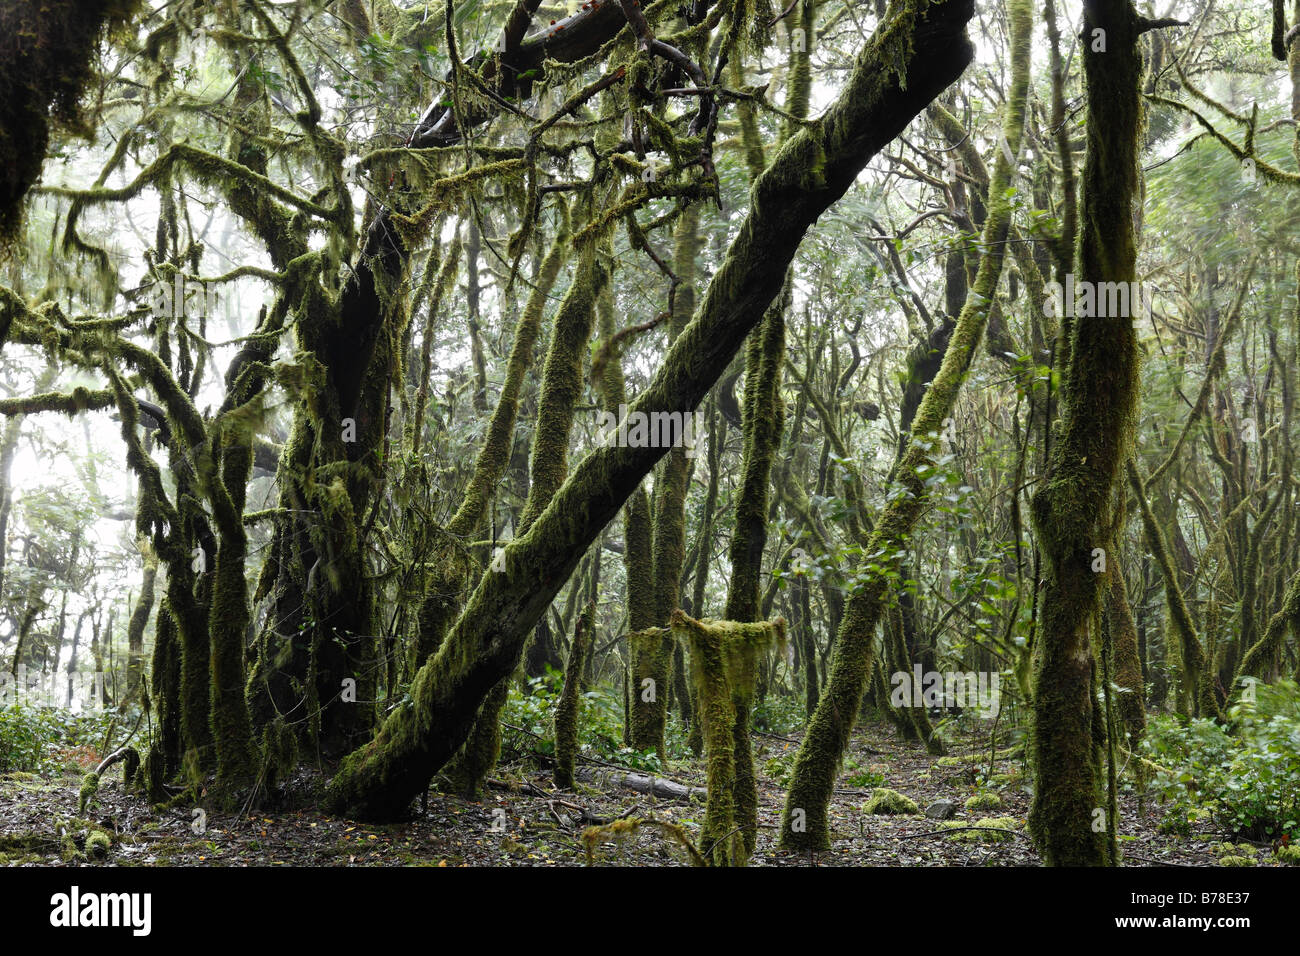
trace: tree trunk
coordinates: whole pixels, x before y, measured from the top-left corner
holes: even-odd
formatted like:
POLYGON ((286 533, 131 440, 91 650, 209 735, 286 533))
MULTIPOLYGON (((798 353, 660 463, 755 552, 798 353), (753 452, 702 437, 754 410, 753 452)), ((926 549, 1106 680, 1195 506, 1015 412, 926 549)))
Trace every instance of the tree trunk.
MULTIPOLYGON (((903 130, 934 96, 957 77, 974 54, 965 29, 974 9, 970 0, 949 0, 928 5, 922 13, 907 5, 877 31, 859 57, 842 93, 823 116, 795 135, 751 190, 751 209, 691 323, 681 333, 633 410, 645 413, 694 410, 777 293, 805 231, 848 188, 869 159, 903 130)), ((329 786, 328 803, 337 810, 365 817, 398 817, 467 735, 478 705, 492 686, 512 671, 527 634, 597 536, 664 452, 660 448, 598 448, 581 462, 526 535, 515 539, 504 553, 505 572, 483 577, 441 649, 421 670, 411 688, 412 706, 392 714, 374 741, 350 755, 329 786)))

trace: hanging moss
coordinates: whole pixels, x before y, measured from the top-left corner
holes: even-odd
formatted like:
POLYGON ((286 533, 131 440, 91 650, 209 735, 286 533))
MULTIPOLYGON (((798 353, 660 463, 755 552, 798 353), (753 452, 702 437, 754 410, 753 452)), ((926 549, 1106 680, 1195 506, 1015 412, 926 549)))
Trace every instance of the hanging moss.
POLYGON ((759 657, 774 647, 784 651, 786 624, 783 618, 760 623, 696 620, 677 610, 672 617, 672 633, 690 649, 693 681, 705 745, 708 796, 700 843, 703 853, 713 866, 745 865, 755 845, 757 833, 757 795, 749 736, 749 712, 754 692, 759 657))
POLYGON ((23 198, 39 177, 48 147, 51 125, 56 123, 84 135, 89 132, 79 116, 79 101, 92 76, 92 63, 101 35, 127 23, 141 8, 140 0, 14 0, 0 7, 0 167, 5 171, 0 180, 0 243, 14 240, 20 224, 23 198))
POLYGON ((553 777, 556 786, 563 789, 572 789, 574 784, 573 773, 578 744, 578 725, 581 701, 582 674, 593 643, 596 605, 590 601, 579 618, 575 628, 565 672, 563 687, 556 709, 554 720, 555 762, 553 777))

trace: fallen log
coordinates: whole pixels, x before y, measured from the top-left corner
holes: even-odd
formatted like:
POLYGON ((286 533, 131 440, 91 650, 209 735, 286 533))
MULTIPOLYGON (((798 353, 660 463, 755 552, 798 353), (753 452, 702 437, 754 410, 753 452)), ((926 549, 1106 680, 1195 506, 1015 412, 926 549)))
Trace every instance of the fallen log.
POLYGON ((622 787, 643 794, 668 799, 687 800, 693 797, 706 798, 706 788, 685 785, 663 778, 641 773, 605 771, 582 768, 575 773, 575 778, 582 782, 604 787, 609 786, 622 787))

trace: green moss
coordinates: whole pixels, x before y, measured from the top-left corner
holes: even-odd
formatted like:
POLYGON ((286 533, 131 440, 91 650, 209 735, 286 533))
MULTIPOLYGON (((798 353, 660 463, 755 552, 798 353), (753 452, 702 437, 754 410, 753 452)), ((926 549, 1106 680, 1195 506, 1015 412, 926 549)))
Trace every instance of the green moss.
POLYGON ((694 620, 678 609, 671 615, 672 632, 690 649, 693 681, 705 745, 707 788, 706 816, 700 840, 703 853, 714 866, 744 865, 755 846, 757 829, 757 796, 749 734, 749 712, 755 688, 758 656, 774 646, 785 648, 785 619, 761 623, 694 620))
POLYGON ((62 838, 60 844, 60 858, 65 863, 82 862, 85 858, 84 854, 73 837, 70 833, 65 833, 62 838))
POLYGON ((758 330, 751 336, 746 358, 746 381, 742 424, 743 442, 741 489, 736 504, 735 523, 729 552, 731 571, 724 617, 733 621, 755 621, 760 616, 761 604, 760 577, 769 507, 769 488, 772 462, 782 432, 784 412, 780 383, 785 337, 784 311, 791 291, 788 277, 780 295, 770 305, 758 330))
POLYGON ((963 823, 959 821, 946 821, 939 824, 939 829, 955 831, 947 839, 962 842, 973 842, 996 843, 1009 841, 1012 837, 1010 833, 998 832, 1004 830, 1018 830, 1021 824, 1015 817, 997 817, 995 818, 982 818, 971 824, 963 823))
POLYGON ((85 855, 91 859, 102 860, 108 856, 112 842, 110 836, 102 830, 92 830, 86 838, 85 843, 85 855))
POLYGON ((1300 865, 1300 846, 1287 845, 1285 846, 1279 846, 1274 852, 1274 858, 1279 862, 1292 865, 1300 865))
POLYGON ((468 800, 480 800, 484 782, 499 758, 501 746, 499 715, 508 698, 510 678, 506 677, 494 686, 484 700, 470 732, 463 745, 439 774, 442 789, 468 800))
POLYGON ((1218 861, 1218 865, 1226 867, 1252 867, 1256 865, 1254 857, 1235 855, 1221 857, 1218 861))
POLYGON ((862 808, 864 813, 871 815, 911 815, 921 813, 920 807, 914 800, 896 791, 886 788, 876 788, 867 802, 862 808))
POLYGON ((964 806, 969 811, 997 810, 1002 808, 1003 802, 998 794, 990 792, 982 792, 972 796, 965 801, 964 806))
POLYGON ((78 813, 84 815, 93 804, 96 797, 100 781, 99 775, 93 771, 86 774, 81 785, 78 798, 78 813))
POLYGON ((565 671, 563 687, 554 718, 555 760, 553 779, 557 787, 570 790, 574 784, 573 773, 578 741, 578 724, 581 695, 582 675, 594 636, 596 605, 593 600, 587 605, 577 623, 565 671))
POLYGON ((0 835, 0 850, 13 853, 20 852, 46 850, 50 848, 52 842, 48 836, 30 832, 28 833, 8 834, 0 835))
POLYGON ((0 84, 7 93, 0 104, 0 154, 6 174, 0 193, 0 241, 9 242, 18 234, 24 195, 39 177, 48 146, 52 123, 85 135, 89 133, 80 116, 79 105, 83 90, 92 82, 95 53, 102 34, 127 24, 141 6, 138 0, 61 0, 54 2, 6 4, 0 18, 0 84))
POLYGON ((670 629, 662 627, 653 627, 638 631, 631 632, 627 635, 630 663, 630 681, 628 689, 631 709, 628 737, 630 746, 638 750, 653 748, 662 760, 666 757, 664 734, 667 716, 668 693, 670 684, 673 644, 670 629))
POLYGON ((1259 851, 1257 847, 1246 843, 1234 844, 1230 842, 1213 844, 1211 848, 1212 852, 1219 856, 1232 855, 1253 857, 1258 855, 1259 851))

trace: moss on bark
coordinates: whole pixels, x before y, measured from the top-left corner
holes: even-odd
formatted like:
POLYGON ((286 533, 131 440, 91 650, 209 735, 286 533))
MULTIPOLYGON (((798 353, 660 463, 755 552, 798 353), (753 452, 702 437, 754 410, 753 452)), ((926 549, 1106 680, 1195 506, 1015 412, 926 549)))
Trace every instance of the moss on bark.
MULTIPOLYGON (((925 5, 901 4, 860 53, 840 95, 822 116, 793 136, 752 188, 750 210, 691 322, 679 336, 632 410, 646 413, 694 410, 780 289, 785 271, 809 225, 846 191, 866 163, 963 70, 974 54, 965 29, 974 9, 970 0, 946 0, 925 5)), ((483 576, 439 651, 421 668, 410 689, 410 703, 391 713, 375 740, 349 755, 330 784, 326 803, 336 810, 367 818, 398 817, 467 735, 479 703, 494 684, 513 670, 527 635, 593 541, 661 456, 662 449, 607 447, 594 450, 575 469, 528 532, 505 547, 502 573, 483 576)))
MULTIPOLYGON (((1102 758, 1107 725, 1096 698, 1097 674, 1090 633, 1107 577, 1095 563, 1097 550, 1109 546, 1110 505, 1115 483, 1128 453, 1137 398, 1138 362, 1133 319, 1121 316, 1070 322, 1069 364, 1062 372, 1060 438, 1051 451, 1047 472, 1033 500, 1033 516, 1046 568, 1034 693, 1034 793, 1028 829, 1048 865, 1112 865, 1114 861, 1102 758), (1096 826, 1099 811, 1107 816, 1105 827, 1096 826)), ((1142 122, 1140 93, 1142 71, 1137 16, 1129 0, 1086 0, 1084 31, 1104 30, 1106 52, 1086 43, 1083 54, 1088 113, 1086 121, 1088 148, 1082 182, 1079 280, 1094 283, 1135 281, 1136 231, 1132 209, 1139 196, 1138 152, 1142 122)))
POLYGON ((563 789, 571 789, 574 784, 574 767, 578 746, 578 730, 584 669, 594 638, 596 604, 590 601, 580 616, 576 625, 565 672, 563 687, 554 718, 555 762, 553 777, 555 785, 563 789))
POLYGON ((672 616, 672 635, 690 649, 693 679, 705 743, 708 794, 705 819, 699 842, 702 854, 715 866, 744 866, 752 852, 757 838, 757 794, 749 735, 749 718, 760 657, 774 647, 784 649, 786 625, 784 619, 758 623, 696 620, 678 610, 672 616))
MULTIPOLYGON (((933 467, 930 453, 953 406, 987 323, 988 312, 1001 275, 1011 211, 1006 193, 1012 176, 1009 156, 1019 154, 1028 84, 1032 19, 1028 2, 1017 0, 1009 10, 1013 30, 1012 81, 1004 118, 1004 133, 1008 149, 997 156, 990 190, 991 206, 986 220, 981 265, 955 327, 939 371, 921 403, 912 427, 912 439, 896 470, 899 487, 879 517, 864 551, 869 555, 898 555, 927 502, 927 491, 920 469, 933 467)), ((827 849, 830 844, 827 810, 838 772, 871 670, 874 638, 889 588, 887 575, 869 575, 851 594, 844 608, 825 687, 798 753, 783 818, 781 843, 789 849, 827 849)))
POLYGON ((670 631, 661 626, 628 633, 630 719, 628 735, 628 744, 637 750, 653 749, 663 760, 666 756, 664 733, 667 715, 673 648, 670 631))

